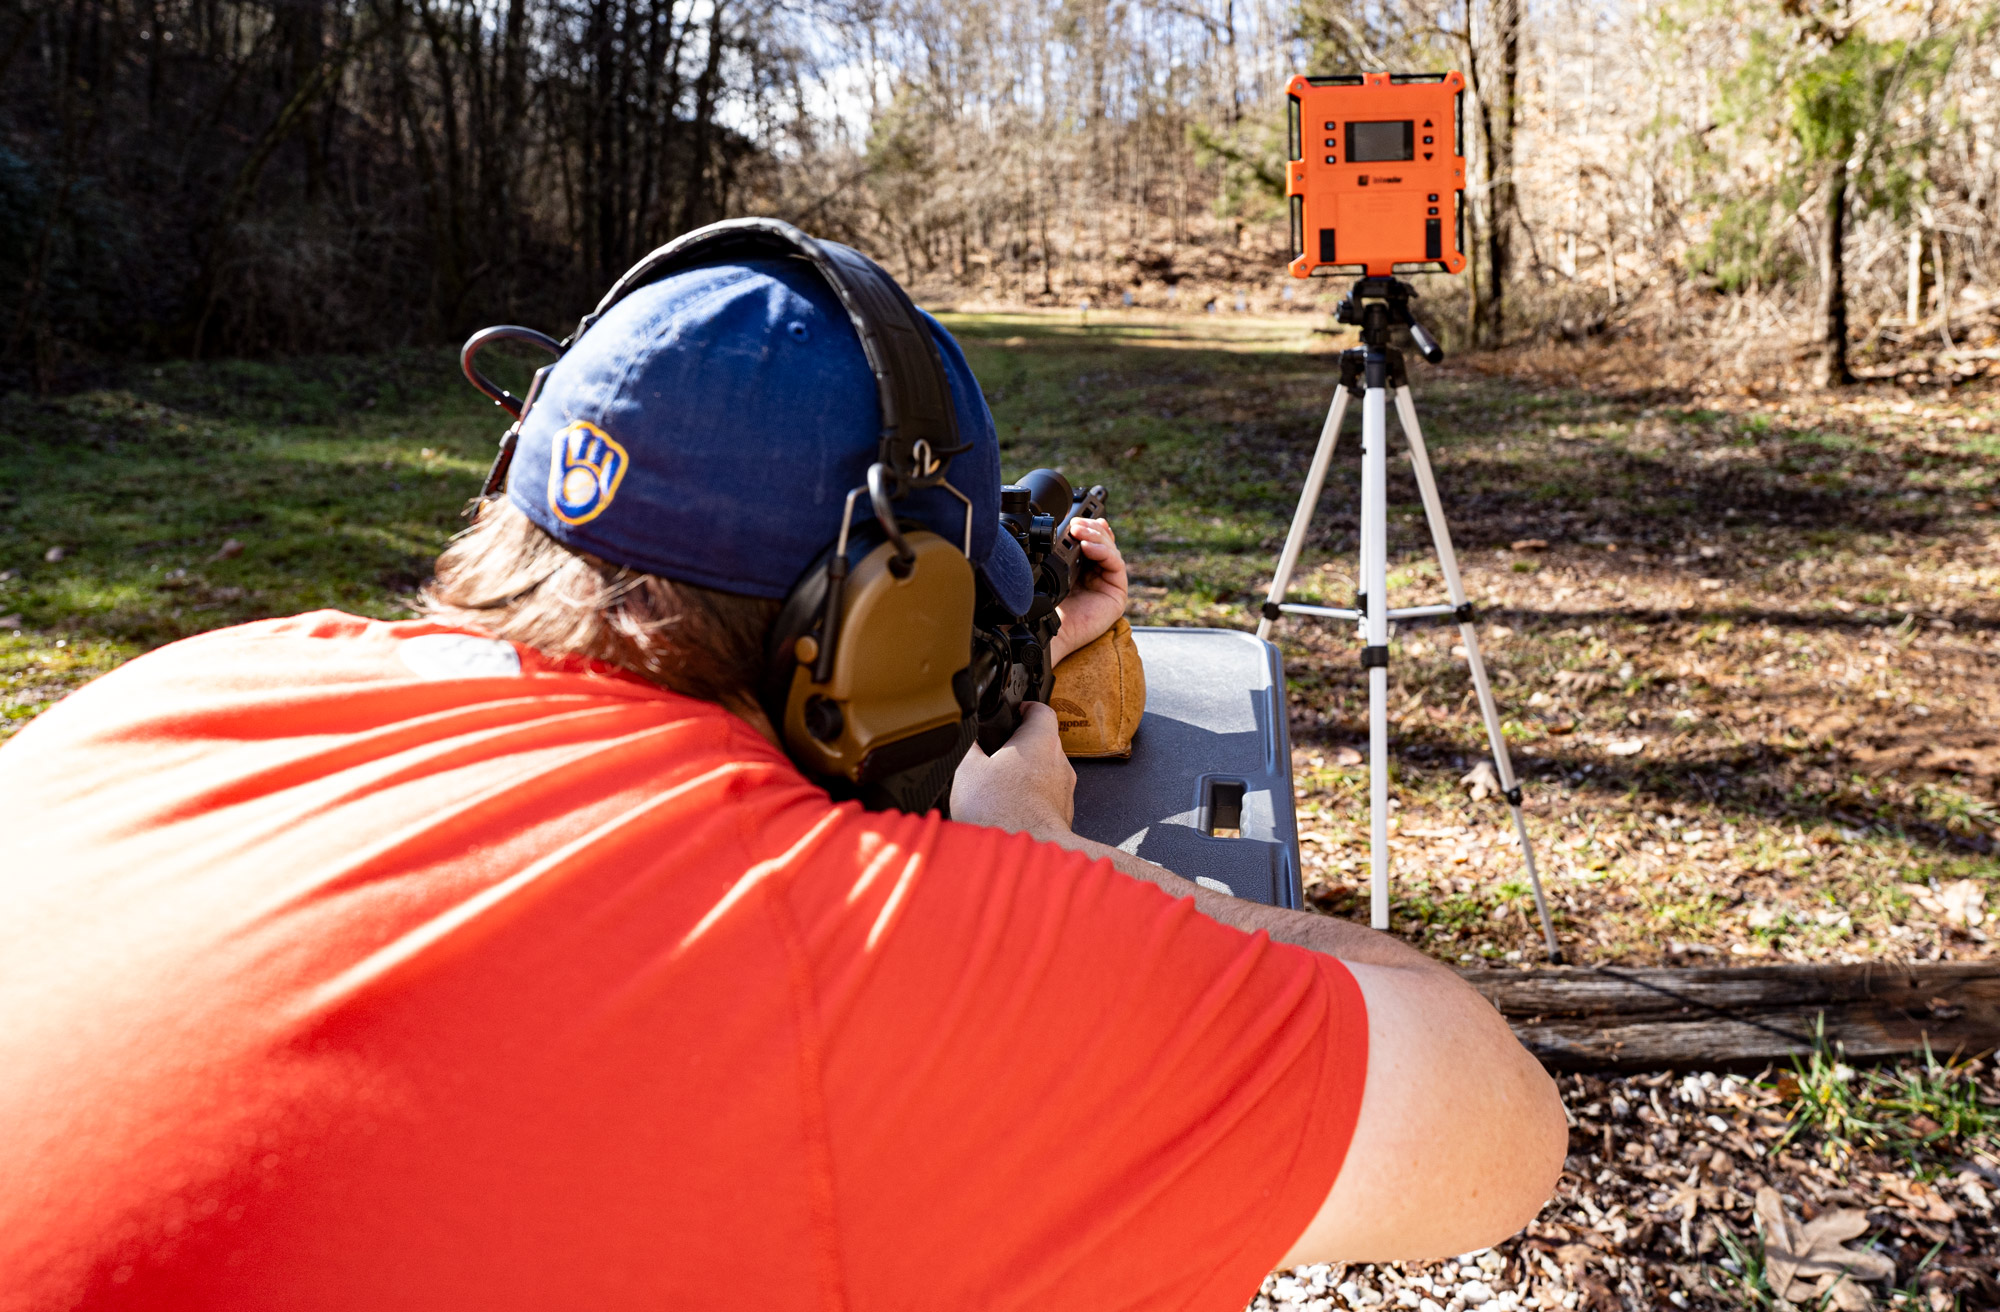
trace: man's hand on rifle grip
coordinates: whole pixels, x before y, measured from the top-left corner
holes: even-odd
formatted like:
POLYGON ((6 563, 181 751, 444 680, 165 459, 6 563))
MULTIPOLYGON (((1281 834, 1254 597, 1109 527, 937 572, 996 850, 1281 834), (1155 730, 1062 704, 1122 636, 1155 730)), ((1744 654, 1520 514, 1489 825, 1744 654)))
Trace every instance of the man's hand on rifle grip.
POLYGON ((1107 632, 1124 613, 1128 602, 1129 579, 1127 568, 1107 519, 1073 519, 1067 529, 1075 537, 1092 568, 1085 571, 1081 586, 1057 608, 1063 624, 1050 645, 1051 665, 1060 664, 1063 658, 1107 632))
POLYGON ((1043 839, 1069 834, 1073 818, 1075 773, 1062 748, 1057 716, 1046 704, 1032 702, 1022 705, 1022 721, 1009 740, 989 757, 975 742, 956 770, 950 798, 951 815, 954 820, 1024 833, 1043 839))

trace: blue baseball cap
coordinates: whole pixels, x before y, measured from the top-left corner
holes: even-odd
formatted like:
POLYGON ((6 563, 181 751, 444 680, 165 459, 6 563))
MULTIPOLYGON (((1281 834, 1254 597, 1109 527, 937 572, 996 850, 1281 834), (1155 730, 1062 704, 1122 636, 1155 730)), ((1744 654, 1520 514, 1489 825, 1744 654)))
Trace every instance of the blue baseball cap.
MULTIPOLYGON (((874 377, 845 310, 819 274, 801 260, 759 257, 680 271, 630 293, 590 326, 552 368, 523 424, 507 479, 507 496, 531 520, 566 546, 636 570, 737 594, 781 599, 836 538, 845 501, 878 456, 880 403, 874 377)), ((1030 567, 1017 541, 998 527, 1000 469, 997 433, 980 389, 954 338, 926 314, 951 390, 963 452, 950 462, 948 481, 971 502, 971 561, 1002 603, 1023 614, 1034 596, 1030 567)), ((897 501, 896 511, 957 545, 965 541, 966 506, 941 487, 897 501)), ((872 519, 865 494, 854 512, 857 530, 872 519)))

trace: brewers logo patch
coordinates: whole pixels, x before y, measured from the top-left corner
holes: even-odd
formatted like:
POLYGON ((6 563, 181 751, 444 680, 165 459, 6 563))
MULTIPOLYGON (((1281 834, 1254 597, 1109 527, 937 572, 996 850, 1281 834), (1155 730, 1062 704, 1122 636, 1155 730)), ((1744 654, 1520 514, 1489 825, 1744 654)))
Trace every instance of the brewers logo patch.
POLYGON ((551 511, 563 522, 577 526, 593 519, 610 506, 630 462, 626 450, 605 432, 587 421, 576 421, 555 435, 551 455, 548 494, 551 511))

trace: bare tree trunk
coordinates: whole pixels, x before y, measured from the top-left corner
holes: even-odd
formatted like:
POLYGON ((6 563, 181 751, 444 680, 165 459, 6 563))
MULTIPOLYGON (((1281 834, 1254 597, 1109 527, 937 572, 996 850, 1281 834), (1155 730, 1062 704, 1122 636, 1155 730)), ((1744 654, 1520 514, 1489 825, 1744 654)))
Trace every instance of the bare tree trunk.
POLYGON ((1512 260, 1512 229, 1516 206, 1513 159, 1518 110, 1519 53, 1522 21, 1520 0, 1495 0, 1494 7, 1499 66, 1491 93, 1481 95, 1480 107, 1487 189, 1487 216, 1486 233, 1488 280, 1477 328, 1478 343, 1491 348, 1504 344, 1506 330, 1506 295, 1512 260))
POLYGON ((529 17, 526 0, 509 0, 503 28, 497 38, 494 117, 498 120, 488 130, 483 146, 485 161, 480 194, 488 241, 493 243, 492 259, 509 266, 518 255, 519 235, 511 218, 510 190, 526 170, 527 57, 529 17))
POLYGON ((689 165, 685 179, 679 230, 685 232, 716 216, 706 212, 719 199, 703 192, 712 185, 713 116, 717 99, 723 90, 721 68, 726 42, 724 23, 727 6, 722 0, 716 0, 710 14, 706 58, 703 70, 696 80, 689 165))
POLYGON ((1907 263, 1906 322, 1914 326, 1921 318, 1921 288, 1922 240, 1920 228, 1913 228, 1909 234, 1907 263))
POLYGON ((1053 258, 1050 245, 1048 228, 1049 206, 1046 198, 1039 198, 1038 234, 1041 251, 1044 295, 1053 296, 1052 270, 1053 258))
POLYGON ((469 245, 466 213, 465 154, 460 117, 461 105, 457 84, 456 51, 445 19, 425 0, 419 0, 416 13, 428 42, 438 91, 434 98, 442 156, 433 208, 434 258, 436 269, 436 309, 447 331, 461 328, 458 320, 468 288, 469 245))
POLYGON ((1829 184, 1820 244, 1820 298, 1817 315, 1818 340, 1815 379, 1820 386, 1844 385, 1853 381, 1848 362, 1848 325, 1844 254, 1849 183, 1846 159, 1836 161, 1829 184))
POLYGON ((1230 82, 1229 95, 1230 122, 1232 126, 1240 122, 1242 116, 1241 93, 1241 78, 1237 53, 1235 0, 1226 0, 1224 15, 1224 39, 1226 47, 1225 73, 1230 82))

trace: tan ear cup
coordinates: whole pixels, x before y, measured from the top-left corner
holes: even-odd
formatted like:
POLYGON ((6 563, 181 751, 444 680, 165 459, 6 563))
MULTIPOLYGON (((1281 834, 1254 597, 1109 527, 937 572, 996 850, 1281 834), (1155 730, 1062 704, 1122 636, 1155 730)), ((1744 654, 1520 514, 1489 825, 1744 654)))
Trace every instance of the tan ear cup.
POLYGON ((798 639, 793 653, 796 663, 783 714, 783 734, 789 751, 810 773, 840 777, 861 787, 949 756, 945 779, 962 755, 972 729, 959 692, 970 664, 975 588, 971 565, 958 547, 927 531, 905 535, 915 558, 901 576, 891 566, 896 550, 885 542, 856 564, 846 583, 831 679, 824 685, 812 681, 817 642, 810 636, 798 639))
POLYGON ((1109 631, 1065 658, 1057 668, 1050 706, 1058 715, 1061 743, 1067 756, 1082 758, 1127 758, 1146 705, 1146 687, 1143 667, 1129 623, 1121 617, 1109 631))

